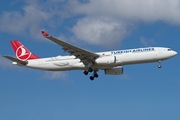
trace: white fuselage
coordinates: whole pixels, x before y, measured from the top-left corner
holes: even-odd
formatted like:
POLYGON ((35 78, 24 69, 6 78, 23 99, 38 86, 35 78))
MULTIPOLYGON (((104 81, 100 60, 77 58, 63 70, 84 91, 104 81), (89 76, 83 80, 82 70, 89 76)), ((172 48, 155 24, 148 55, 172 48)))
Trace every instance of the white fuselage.
MULTIPOLYGON (((140 48, 134 49, 120 50, 104 52, 101 52, 95 53, 100 55, 100 57, 95 60, 93 66, 92 64, 92 68, 103 69, 111 68, 113 67, 126 65, 133 64, 137 64, 155 62, 162 61, 170 58, 176 55, 177 53, 174 51, 168 48, 162 47, 149 47, 147 48, 140 48)), ((79 59, 74 56, 56 56, 58 57, 53 57, 37 59, 33 60, 28 60, 28 65, 27 63, 26 67, 44 70, 53 71, 75 70, 84 70, 88 67, 82 63, 80 59, 79 59)))

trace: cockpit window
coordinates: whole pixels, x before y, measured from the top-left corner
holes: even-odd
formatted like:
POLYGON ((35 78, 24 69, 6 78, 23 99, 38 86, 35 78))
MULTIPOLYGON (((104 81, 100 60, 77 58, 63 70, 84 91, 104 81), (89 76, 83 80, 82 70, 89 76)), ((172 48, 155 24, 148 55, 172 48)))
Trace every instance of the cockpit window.
POLYGON ((168 51, 173 51, 170 49, 168 49, 168 51))

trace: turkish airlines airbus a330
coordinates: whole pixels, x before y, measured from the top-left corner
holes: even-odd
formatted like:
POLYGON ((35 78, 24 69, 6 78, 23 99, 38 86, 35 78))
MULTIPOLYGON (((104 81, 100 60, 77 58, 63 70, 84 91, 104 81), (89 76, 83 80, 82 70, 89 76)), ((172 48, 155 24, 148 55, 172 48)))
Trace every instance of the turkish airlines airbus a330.
POLYGON ((103 52, 99 52, 95 53, 78 47, 76 46, 57 39, 42 31, 42 35, 48 39, 52 41, 61 46, 64 51, 69 53, 71 55, 67 56, 60 56, 45 58, 41 58, 37 56, 32 53, 23 45, 17 40, 10 41, 13 48, 17 58, 16 58, 9 56, 3 56, 14 62, 12 63, 15 65, 24 66, 26 67, 43 70, 52 71, 78 70, 84 70, 84 74, 87 76, 89 72, 93 72, 89 79, 93 80, 98 77, 98 73, 97 75, 98 70, 104 70, 105 74, 112 75, 116 75, 123 74, 123 65, 138 64, 145 63, 158 62, 158 67, 161 68, 161 62, 170 58, 176 55, 178 53, 169 48, 163 47, 157 47, 137 48, 133 49, 119 50, 103 52))

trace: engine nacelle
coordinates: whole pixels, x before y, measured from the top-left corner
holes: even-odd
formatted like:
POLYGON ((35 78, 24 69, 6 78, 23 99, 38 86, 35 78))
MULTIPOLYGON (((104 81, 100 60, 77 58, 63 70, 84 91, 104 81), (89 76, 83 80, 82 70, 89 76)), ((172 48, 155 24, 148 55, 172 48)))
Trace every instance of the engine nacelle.
POLYGON ((95 60, 96 64, 101 65, 114 64, 116 63, 116 57, 114 56, 104 56, 99 58, 98 58, 95 60))
POLYGON ((106 69, 104 70, 105 74, 114 75, 124 74, 123 73, 123 67, 121 66, 117 67, 115 67, 110 69, 106 69))

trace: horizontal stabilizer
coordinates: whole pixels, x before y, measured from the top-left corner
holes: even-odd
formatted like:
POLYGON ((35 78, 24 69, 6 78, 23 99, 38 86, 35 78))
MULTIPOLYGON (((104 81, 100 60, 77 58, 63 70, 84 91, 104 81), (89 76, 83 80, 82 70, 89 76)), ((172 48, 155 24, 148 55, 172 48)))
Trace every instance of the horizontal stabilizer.
POLYGON ((16 63, 23 65, 27 65, 28 63, 28 61, 22 61, 16 58, 9 56, 2 56, 14 62, 18 62, 16 63))

